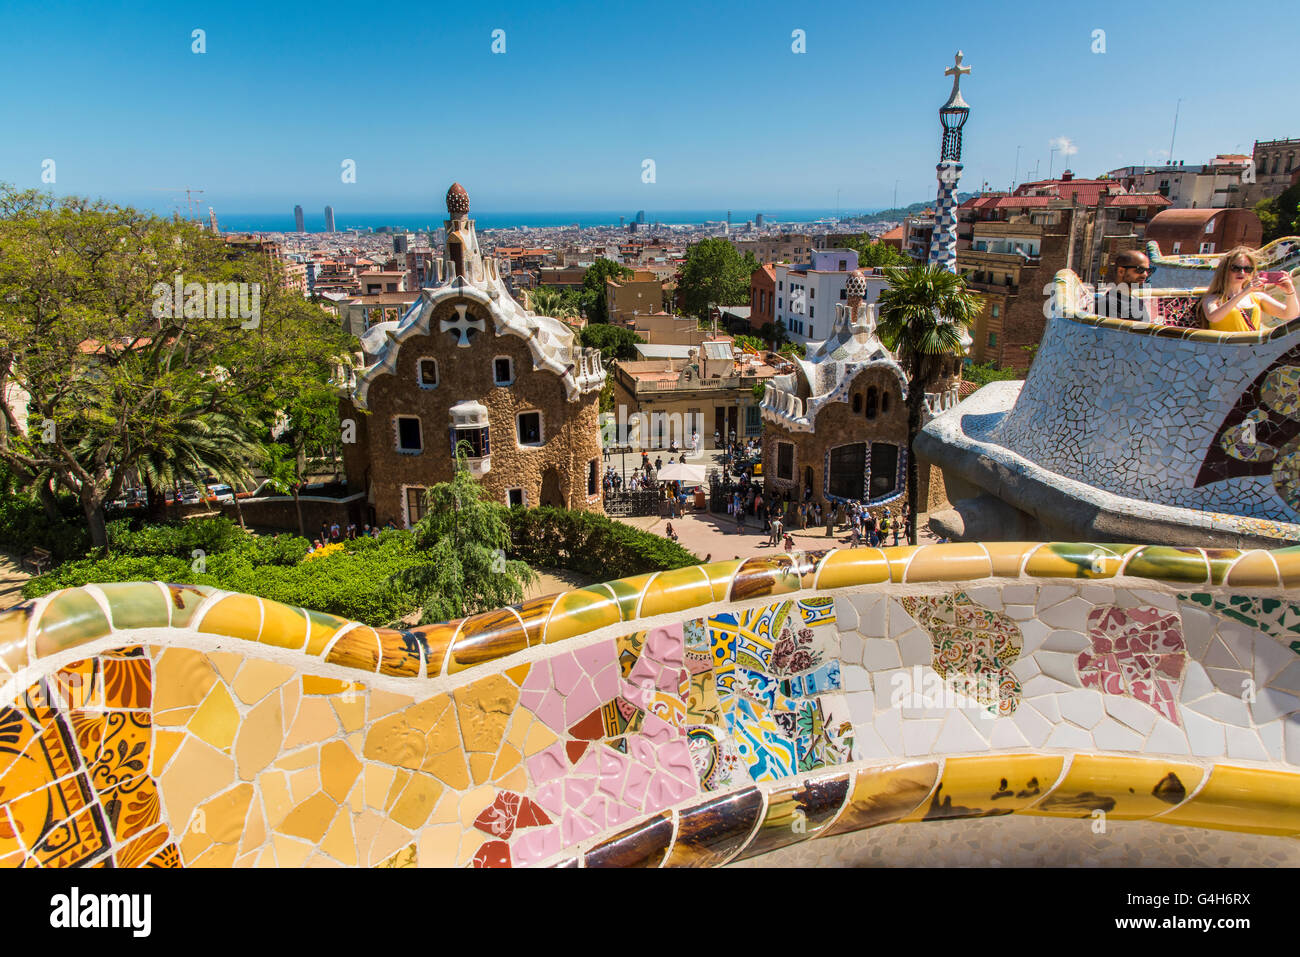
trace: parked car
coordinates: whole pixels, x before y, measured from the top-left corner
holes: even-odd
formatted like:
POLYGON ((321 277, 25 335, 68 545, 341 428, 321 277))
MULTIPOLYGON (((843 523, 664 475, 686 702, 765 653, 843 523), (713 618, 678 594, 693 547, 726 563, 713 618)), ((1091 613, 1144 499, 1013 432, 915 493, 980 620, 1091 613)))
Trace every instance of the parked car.
POLYGON ((235 492, 229 484, 219 483, 208 485, 206 489, 207 493, 206 500, 221 503, 226 503, 233 502, 235 498, 235 492))

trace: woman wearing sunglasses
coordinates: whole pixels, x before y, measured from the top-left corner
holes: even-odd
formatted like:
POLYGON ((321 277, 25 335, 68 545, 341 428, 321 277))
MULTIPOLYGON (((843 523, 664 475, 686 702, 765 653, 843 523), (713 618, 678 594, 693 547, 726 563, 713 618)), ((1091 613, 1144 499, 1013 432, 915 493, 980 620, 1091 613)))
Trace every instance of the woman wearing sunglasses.
POLYGON ((1277 284, 1283 293, 1283 302, 1261 292, 1269 283, 1258 275, 1258 265, 1254 250, 1244 246, 1233 249, 1222 257, 1200 306, 1207 326, 1210 330, 1226 332, 1246 332, 1260 330, 1265 314, 1282 321, 1300 317, 1300 304, 1290 275, 1285 273, 1277 284))

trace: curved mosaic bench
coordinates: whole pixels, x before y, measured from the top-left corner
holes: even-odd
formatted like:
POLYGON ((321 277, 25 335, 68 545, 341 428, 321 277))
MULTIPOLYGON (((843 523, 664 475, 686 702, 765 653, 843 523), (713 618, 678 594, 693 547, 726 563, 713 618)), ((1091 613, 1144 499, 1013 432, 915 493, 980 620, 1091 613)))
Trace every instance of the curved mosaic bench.
POLYGON ((919 456, 943 468, 947 478, 985 492, 1042 524, 1025 527, 1047 536, 1257 547, 1300 541, 1300 318, 1251 333, 1230 333, 1096 317, 1085 288, 1071 271, 1063 270, 1055 276, 1049 321, 1026 381, 992 383, 926 425, 914 446, 919 456))
MULTIPOLYGON (((1146 250, 1151 263, 1155 267, 1162 283, 1176 287, 1188 288, 1207 285, 1214 269, 1223 254, 1163 254, 1155 241, 1147 241, 1146 250)), ((1277 239, 1259 248, 1257 254, 1262 270, 1280 270, 1293 271, 1300 267, 1300 237, 1291 236, 1277 239)))
POLYGON ((1019 815, 1145 821, 1282 838, 1300 836, 1300 548, 1248 552, 1143 546, 998 543, 845 550, 718 563, 614 581, 427 628, 381 630, 243 595, 160 583, 108 584, 62 591, 0 615, 0 864, 12 866, 644 866, 716 866, 883 824, 1019 815))

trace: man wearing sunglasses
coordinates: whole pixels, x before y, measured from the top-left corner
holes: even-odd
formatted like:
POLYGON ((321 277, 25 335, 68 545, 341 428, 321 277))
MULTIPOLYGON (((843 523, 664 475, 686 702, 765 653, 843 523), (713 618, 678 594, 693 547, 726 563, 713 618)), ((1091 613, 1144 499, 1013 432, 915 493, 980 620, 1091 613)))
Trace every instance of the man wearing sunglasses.
POLYGON ((1095 299, 1095 311, 1098 316, 1150 323, 1154 322, 1150 309, 1149 300, 1141 296, 1140 290, 1145 286, 1153 270, 1146 255, 1136 250, 1126 250, 1117 255, 1114 265, 1115 281, 1098 289, 1095 299))

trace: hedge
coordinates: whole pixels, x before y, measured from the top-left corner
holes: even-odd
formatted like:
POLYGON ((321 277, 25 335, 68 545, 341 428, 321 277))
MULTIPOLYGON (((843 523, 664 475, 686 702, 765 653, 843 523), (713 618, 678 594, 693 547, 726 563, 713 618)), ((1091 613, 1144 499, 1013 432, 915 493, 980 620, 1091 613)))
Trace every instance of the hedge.
POLYGON ((511 558, 521 559, 534 567, 554 567, 580 572, 601 581, 698 564, 701 560, 679 545, 661 537, 595 513, 544 507, 528 509, 515 508, 506 510, 513 543, 511 558))
POLYGON ((48 550, 56 562, 68 560, 85 554, 92 544, 86 527, 84 515, 69 498, 60 499, 61 518, 51 521, 40 503, 27 496, 0 497, 0 547, 11 552, 21 561, 35 546, 48 550))

